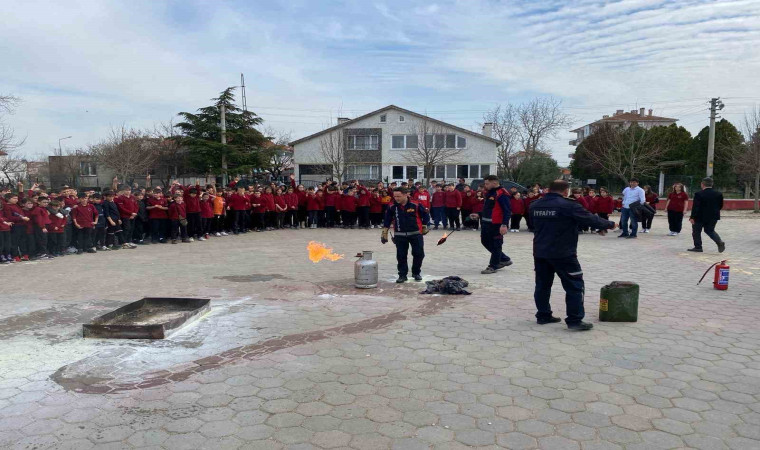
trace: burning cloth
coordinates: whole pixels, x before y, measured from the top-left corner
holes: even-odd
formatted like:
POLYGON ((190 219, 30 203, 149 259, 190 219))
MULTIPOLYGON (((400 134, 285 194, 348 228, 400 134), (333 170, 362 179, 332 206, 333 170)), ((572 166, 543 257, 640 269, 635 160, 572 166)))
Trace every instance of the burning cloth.
POLYGON ((457 295, 471 295, 471 292, 465 289, 469 283, 465 280, 457 276, 449 276, 440 280, 426 281, 427 289, 419 293, 424 294, 434 294, 457 295))

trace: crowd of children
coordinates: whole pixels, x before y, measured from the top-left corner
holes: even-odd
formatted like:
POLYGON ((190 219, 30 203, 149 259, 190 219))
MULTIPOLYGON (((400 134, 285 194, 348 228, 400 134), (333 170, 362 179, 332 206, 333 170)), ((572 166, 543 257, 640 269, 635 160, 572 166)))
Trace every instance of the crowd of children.
MULTIPOLYGON (((183 185, 175 181, 166 189, 132 187, 115 183, 113 188, 99 193, 92 191, 80 192, 68 187, 52 193, 37 184, 25 192, 20 184, 16 193, 5 187, 0 196, 0 263, 52 258, 66 255, 135 248, 139 245, 187 243, 235 234, 283 229, 322 228, 368 229, 381 227, 385 211, 393 200, 391 195, 396 186, 410 189, 412 200, 430 210, 433 229, 479 229, 485 194, 484 188, 474 189, 462 183, 458 184, 431 182, 430 190, 420 182, 382 183, 370 188, 357 182, 326 182, 316 187, 303 187, 292 176, 290 185, 248 185, 235 181, 225 188, 215 185, 183 185)), ((538 184, 523 192, 510 188, 511 223, 509 232, 519 232, 524 217, 529 231, 533 229, 528 213, 531 204, 546 194, 538 184)), ((622 206, 621 199, 614 200, 603 186, 597 195, 595 190, 589 187, 572 189, 572 197, 590 211, 605 219, 622 206)), ((657 195, 649 191, 646 199, 657 202, 657 195)), ((579 229, 580 233, 597 230, 579 229)))

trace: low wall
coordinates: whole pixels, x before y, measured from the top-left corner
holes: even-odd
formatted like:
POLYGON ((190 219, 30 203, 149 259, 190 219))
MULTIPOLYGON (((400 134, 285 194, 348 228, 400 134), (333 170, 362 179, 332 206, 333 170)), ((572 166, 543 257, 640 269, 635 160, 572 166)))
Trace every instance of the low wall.
MULTIPOLYGON (((725 199, 724 202, 723 210, 752 210, 754 207, 754 200, 750 199, 725 199)), ((658 210, 665 210, 665 207, 667 200, 666 198, 660 198, 659 203, 655 204, 658 210)), ((690 211, 693 203, 690 198, 689 207, 690 211)))

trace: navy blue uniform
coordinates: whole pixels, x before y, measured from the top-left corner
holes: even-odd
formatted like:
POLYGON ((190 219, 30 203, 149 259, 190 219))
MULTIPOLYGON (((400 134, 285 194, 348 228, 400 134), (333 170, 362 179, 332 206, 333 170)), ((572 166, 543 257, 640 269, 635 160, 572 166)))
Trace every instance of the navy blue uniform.
POLYGON ((537 309, 536 317, 539 322, 550 319, 552 312, 549 300, 555 273, 559 276, 566 294, 567 325, 579 324, 585 316, 583 304, 584 290, 583 272, 577 258, 578 226, 587 226, 598 229, 609 229, 614 227, 614 222, 602 219, 589 212, 574 200, 567 199, 556 193, 549 193, 543 198, 531 203, 529 213, 533 222, 535 232, 533 242, 533 249, 536 283, 534 298, 537 309))
POLYGON ((408 262, 408 254, 410 246, 413 259, 412 268, 412 276, 420 275, 422 263, 424 256, 424 249, 422 231, 422 226, 429 223, 430 219, 428 211, 422 205, 409 201, 403 206, 397 203, 390 205, 386 210, 383 227, 389 229, 393 221, 395 236, 394 240, 397 251, 397 268, 400 277, 406 277, 409 271, 408 262))
POLYGON ((501 225, 508 225, 511 215, 510 196, 506 190, 501 186, 490 190, 486 194, 482 214, 481 225, 481 243, 490 253, 489 268, 498 269, 500 264, 509 262, 511 259, 502 251, 503 243, 503 236, 500 232, 501 225))

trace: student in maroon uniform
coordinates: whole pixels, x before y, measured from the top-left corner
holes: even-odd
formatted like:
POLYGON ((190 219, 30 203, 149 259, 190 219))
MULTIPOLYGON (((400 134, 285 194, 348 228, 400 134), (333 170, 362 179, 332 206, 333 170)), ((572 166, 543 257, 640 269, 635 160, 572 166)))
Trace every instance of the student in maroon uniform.
POLYGON ((447 228, 448 221, 445 209, 445 198, 446 194, 443 189, 444 189, 443 184, 437 184, 435 187, 435 192, 432 194, 431 209, 432 220, 434 224, 434 229, 437 230, 442 222, 444 229, 447 228))
POLYGON ((371 223, 370 228, 380 228, 383 220, 383 206, 382 201, 379 190, 375 190, 372 194, 370 200, 370 219, 371 223))
POLYGON ((231 211, 234 217, 232 225, 232 230, 235 235, 247 232, 246 227, 246 215, 248 210, 250 210, 250 201, 245 192, 245 188, 242 186, 237 186, 236 192, 230 195, 228 199, 228 204, 227 208, 231 211))
POLYGON ((265 231, 266 227, 266 207, 260 191, 255 191, 253 195, 250 199, 250 203, 252 215, 252 228, 257 232, 265 231))
POLYGON ((287 208, 285 223, 285 228, 295 228, 297 224, 298 198, 293 188, 289 186, 285 195, 287 208))
MULTIPOLYGON (((606 220, 609 220, 609 216, 614 210, 614 200, 606 187, 600 187, 600 196, 594 198, 594 209, 599 217, 606 220)), ((599 230, 597 234, 603 235, 607 235, 607 230, 599 230)))
POLYGON ((274 198, 273 191, 271 187, 265 187, 261 195, 262 201, 265 207, 265 212, 266 230, 269 231, 274 230, 276 226, 276 211, 274 198))
POLYGON ((356 221, 356 214, 357 200, 355 196, 355 189, 348 189, 347 193, 343 194, 340 201, 341 203, 342 216, 343 228, 347 228, 354 229, 356 221))
MULTIPOLYGON (((524 210, 526 213, 530 211, 530 205, 535 201, 540 199, 539 195, 534 188, 530 188, 525 198, 523 198, 524 206, 524 210)), ((525 215, 526 223, 529 232, 534 232, 533 228, 532 219, 529 213, 525 215)))
POLYGON ((30 257, 34 257, 36 249, 35 246, 35 238, 34 234, 35 224, 35 215, 34 210, 36 207, 32 198, 27 196, 22 202, 22 210, 25 217, 30 220, 24 222, 24 234, 20 243, 21 251, 22 254, 21 261, 29 261, 30 257))
POLYGON ((11 230, 11 252, 14 262, 20 261, 22 256, 21 247, 21 242, 26 240, 26 228, 25 223, 30 220, 24 213, 22 208, 19 204, 19 195, 14 193, 10 193, 5 196, 6 203, 4 208, 5 212, 5 219, 13 224, 11 230))
POLYGON ((449 184, 445 193, 445 202, 446 214, 448 221, 449 229, 453 231, 456 226, 456 230, 460 230, 461 226, 459 217, 462 204, 462 196, 460 191, 456 190, 453 184, 449 184))
POLYGON ((689 195, 684 191, 684 187, 682 183, 675 183, 672 187, 667 199, 666 208, 668 219, 670 233, 667 235, 672 236, 677 236, 681 231, 683 218, 688 208, 689 195))
POLYGON ((183 201, 185 205, 187 217, 187 231, 189 238, 190 243, 195 239, 201 240, 203 236, 202 232, 201 209, 200 205, 199 190, 198 188, 187 188, 183 187, 184 194, 183 197, 183 201))
POLYGON ((520 223, 522 218, 525 214, 525 204, 523 200, 522 196, 519 192, 515 192, 510 199, 511 215, 510 232, 519 233, 520 231, 520 223))
MULTIPOLYGON (((646 204, 650 205, 651 207, 656 209, 656 204, 659 203, 659 197, 658 193, 654 192, 648 184, 644 186, 646 204)), ((653 219, 654 216, 646 216, 642 215, 642 233, 649 233, 650 231, 653 219)))
POLYGON ((367 189, 363 186, 359 186, 358 190, 357 209, 358 224, 359 228, 369 229, 370 225, 370 210, 370 201, 371 195, 367 189))
MULTIPOLYGON (((4 207, 6 202, 4 196, 0 200, 0 264, 10 264, 13 260, 11 253, 11 230, 13 223, 6 217, 7 209, 4 207)), ((7 191, 4 195, 8 195, 7 191)))
POLYGON ((465 186, 462 195, 462 205, 461 214, 462 224, 463 228, 468 229, 474 230, 473 221, 471 217, 472 212, 473 202, 475 199, 475 192, 469 186, 465 186))
POLYGON ((482 214, 484 207, 485 198, 482 190, 478 190, 475 194, 475 198, 472 202, 472 214, 478 216, 474 223, 475 227, 475 231, 479 229, 480 223, 482 218, 482 214))
POLYGON ((326 217, 325 219, 327 228, 333 228, 339 221, 337 217, 339 208, 338 204, 340 200, 340 195, 337 188, 333 185, 327 187, 327 192, 325 196, 325 213, 326 217))
POLYGON ((37 206, 34 207, 32 211, 34 237, 35 241, 36 257, 40 259, 50 259, 48 248, 48 232, 47 225, 51 222, 48 211, 49 201, 48 197, 39 197, 37 206))
POLYGON ((276 229, 283 229, 285 225, 285 218, 288 211, 287 203, 286 199, 282 193, 282 189, 277 188, 274 194, 274 198, 276 218, 276 229))
POLYGON ((199 204, 200 208, 201 226, 201 236, 198 240, 206 240, 210 238, 211 224, 214 216, 213 207, 211 196, 208 192, 204 192, 201 196, 201 200, 199 204))
MULTIPOLYGON (((579 187, 571 188, 571 193, 570 198, 580 204, 584 209, 588 210, 588 207, 586 203, 586 198, 585 200, 583 189, 579 187)), ((584 225, 578 224, 578 233, 581 234, 585 231, 584 229, 584 225)))
MULTIPOLYGON (((597 214, 596 207, 596 193, 594 189, 590 187, 586 187, 584 190, 584 200, 588 211, 593 214, 597 214)), ((593 232, 597 231, 595 228, 584 227, 584 231, 590 230, 593 232)))
MULTIPOLYGON (((81 254, 85 252, 92 253, 96 252, 93 242, 93 231, 98 219, 98 213, 95 207, 89 203, 88 196, 84 193, 80 193, 78 197, 79 203, 76 207, 71 210, 72 221, 77 230, 77 236, 78 247, 77 254, 81 254)), ((113 192, 110 196, 113 197, 113 192)))
POLYGON ((64 255, 64 233, 67 220, 65 216, 60 212, 61 202, 57 200, 52 200, 48 211, 50 222, 47 226, 48 234, 48 249, 51 255, 58 257, 64 255))
POLYGON ((151 234, 151 240, 153 244, 163 243, 167 242, 169 228, 168 211, 168 201, 164 197, 161 189, 155 188, 152 195, 148 200, 146 208, 148 212, 151 234))
POLYGON ((177 244, 177 238, 180 237, 183 243, 193 242, 188 238, 187 229, 187 217, 186 208, 184 201, 183 194, 179 193, 174 193, 174 200, 169 207, 168 213, 171 224, 171 232, 172 244, 177 244))
POLYGON ((114 198, 114 202, 117 206, 119 211, 121 222, 121 237, 126 247, 134 248, 137 246, 132 243, 132 237, 134 230, 134 221, 139 210, 138 206, 134 198, 131 194, 131 189, 128 185, 124 185, 120 190, 117 196, 114 198))

